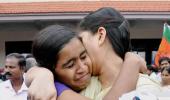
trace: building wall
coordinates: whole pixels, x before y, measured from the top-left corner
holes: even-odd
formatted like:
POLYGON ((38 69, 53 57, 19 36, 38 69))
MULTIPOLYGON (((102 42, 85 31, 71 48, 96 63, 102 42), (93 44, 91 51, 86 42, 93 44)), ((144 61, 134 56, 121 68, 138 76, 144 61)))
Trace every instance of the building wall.
POLYGON ((130 21, 131 25, 131 38, 134 39, 139 39, 137 38, 142 39, 152 39, 150 38, 154 39, 157 39, 162 37, 163 26, 164 22, 163 21, 153 20, 136 20, 138 21, 134 20, 136 21, 130 21))
POLYGON ((26 23, 28 24, 21 23, 15 24, 17 23, 13 23, 11 24, 7 23, 5 24, 0 24, 0 49, 1 47, 0 52, 0 67, 3 66, 4 66, 5 56, 5 41, 29 41, 33 39, 34 34, 38 31, 33 24, 30 24, 26 23))
MULTIPOLYGON (((36 32, 37 33, 39 30, 39 26, 38 26, 34 23, 1 23, 0 26, 0 60, 0 67, 3 66, 4 66, 5 56, 5 41, 32 41, 33 38, 36 32)), ((153 38, 158 39, 156 38, 161 38, 162 35, 163 23, 162 21, 148 21, 141 20, 137 21, 133 20, 135 21, 130 21, 131 25, 131 38, 136 39, 149 39, 153 38)), ((60 24, 69 26, 74 27, 77 22, 69 22, 65 23, 61 23, 60 24)))

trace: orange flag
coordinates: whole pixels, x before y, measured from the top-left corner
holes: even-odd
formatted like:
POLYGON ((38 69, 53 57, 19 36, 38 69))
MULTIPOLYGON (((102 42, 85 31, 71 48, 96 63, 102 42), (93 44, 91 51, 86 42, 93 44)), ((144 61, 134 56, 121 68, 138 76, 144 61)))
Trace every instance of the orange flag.
POLYGON ((162 57, 170 57, 170 27, 166 22, 164 25, 163 34, 161 42, 159 46, 159 48, 155 57, 155 65, 158 66, 159 66, 159 59, 162 57))

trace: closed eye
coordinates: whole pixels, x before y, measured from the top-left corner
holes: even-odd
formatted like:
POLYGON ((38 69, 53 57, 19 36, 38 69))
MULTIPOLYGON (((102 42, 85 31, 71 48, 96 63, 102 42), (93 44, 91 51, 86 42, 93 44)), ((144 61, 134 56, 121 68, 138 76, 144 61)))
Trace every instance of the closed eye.
POLYGON ((64 64, 61 66, 64 68, 72 68, 73 67, 75 63, 74 64, 75 59, 74 58, 69 60, 64 64))
POLYGON ((82 60, 86 59, 87 55, 87 53, 85 49, 80 55, 80 59, 82 59, 82 60))

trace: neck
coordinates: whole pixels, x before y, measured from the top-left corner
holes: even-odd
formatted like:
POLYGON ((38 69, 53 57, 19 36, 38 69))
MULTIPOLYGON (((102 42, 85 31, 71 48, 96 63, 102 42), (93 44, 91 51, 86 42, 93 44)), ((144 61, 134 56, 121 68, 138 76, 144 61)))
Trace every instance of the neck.
POLYGON ((113 85, 117 78, 122 66, 123 62, 123 60, 112 51, 109 52, 107 51, 104 56, 105 60, 103 61, 101 67, 102 65, 100 72, 99 79, 102 85, 102 88, 106 88, 113 85))
POLYGON ((19 89, 20 89, 23 83, 23 77, 21 77, 21 78, 13 80, 11 80, 11 82, 12 86, 16 93, 19 89))
POLYGON ((162 86, 166 86, 170 85, 170 82, 162 82, 162 86))

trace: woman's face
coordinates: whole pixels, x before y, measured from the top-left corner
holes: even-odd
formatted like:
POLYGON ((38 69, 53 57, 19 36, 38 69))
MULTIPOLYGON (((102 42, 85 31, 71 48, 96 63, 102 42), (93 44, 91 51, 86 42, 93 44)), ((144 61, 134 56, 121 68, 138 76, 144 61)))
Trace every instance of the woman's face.
POLYGON ((100 49, 99 39, 100 37, 98 33, 94 34, 90 33, 92 32, 86 31, 80 31, 79 36, 81 40, 89 55, 93 65, 92 70, 93 68, 93 75, 98 75, 98 73, 100 69, 99 65, 100 66, 101 65, 100 62, 104 59, 100 56, 103 54, 101 47, 100 49))
POLYGON ((168 85, 170 85, 170 75, 166 69, 164 69, 161 74, 161 76, 163 84, 168 85))
POLYGON ((80 31, 79 37, 81 38, 82 42, 86 49, 87 49, 88 53, 91 53, 88 55, 93 55, 94 57, 96 53, 95 53, 97 50, 96 51, 97 47, 96 48, 97 44, 96 46, 97 42, 96 44, 97 40, 96 42, 97 38, 94 37, 97 37, 88 31, 82 31, 81 33, 80 31))
POLYGON ((59 80, 71 87, 73 89, 77 91, 78 91, 84 88, 89 84, 91 76, 91 68, 92 66, 91 61, 86 51, 86 50, 82 44, 79 39, 75 38, 73 38, 70 42, 63 47, 59 53, 58 58, 58 60, 56 66, 55 71, 59 80))

